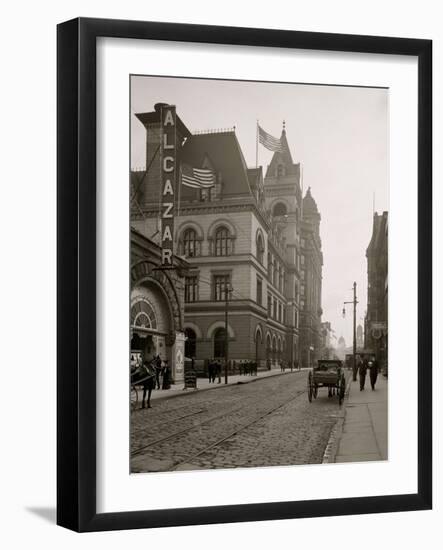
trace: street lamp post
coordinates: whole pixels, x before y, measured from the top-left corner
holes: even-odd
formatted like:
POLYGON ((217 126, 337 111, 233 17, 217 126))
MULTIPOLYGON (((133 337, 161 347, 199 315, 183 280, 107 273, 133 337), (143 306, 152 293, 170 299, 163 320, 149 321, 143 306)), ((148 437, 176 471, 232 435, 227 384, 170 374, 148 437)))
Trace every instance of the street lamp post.
POLYGON ((355 373, 356 361, 356 307, 358 302, 357 299, 356 289, 357 285, 355 281, 353 284, 353 301, 344 301, 343 313, 343 317, 345 317, 346 310, 345 309, 346 304, 353 304, 353 373, 355 373))

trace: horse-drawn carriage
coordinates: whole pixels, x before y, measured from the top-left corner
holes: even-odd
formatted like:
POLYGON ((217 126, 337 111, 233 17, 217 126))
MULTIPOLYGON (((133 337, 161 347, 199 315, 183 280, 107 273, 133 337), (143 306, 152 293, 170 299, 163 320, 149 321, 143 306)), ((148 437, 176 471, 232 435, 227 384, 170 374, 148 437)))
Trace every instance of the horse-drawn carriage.
POLYGON ((317 361, 317 366, 315 366, 309 371, 307 385, 309 402, 312 402, 312 397, 317 398, 319 388, 326 387, 328 388, 328 397, 338 395, 339 405, 341 405, 345 396, 346 382, 343 365, 342 361, 337 359, 331 360, 322 359, 317 361))
POLYGON ((144 408, 145 404, 146 393, 148 393, 148 407, 150 407, 150 399, 151 393, 155 386, 155 369, 154 362, 149 363, 145 361, 145 363, 137 365, 131 364, 130 380, 131 394, 131 409, 137 409, 139 399, 138 392, 138 388, 143 389, 142 408, 144 408))

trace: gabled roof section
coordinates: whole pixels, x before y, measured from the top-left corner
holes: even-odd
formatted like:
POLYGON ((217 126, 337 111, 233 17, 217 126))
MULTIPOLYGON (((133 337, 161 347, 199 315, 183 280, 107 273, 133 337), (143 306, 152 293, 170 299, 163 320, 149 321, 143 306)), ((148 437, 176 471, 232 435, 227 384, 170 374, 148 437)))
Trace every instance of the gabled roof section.
MULTIPOLYGON (((222 183, 222 190, 223 196, 236 195, 251 195, 251 190, 246 163, 234 130, 226 132, 194 134, 189 137, 183 145, 180 155, 181 161, 195 168, 203 167, 203 164, 210 164, 216 172, 217 181, 222 183)), ((182 200, 197 198, 198 190, 186 187, 182 187, 182 200)))
POLYGON ((283 146, 283 152, 274 152, 271 162, 268 166, 266 173, 266 177, 275 177, 277 174, 277 170, 279 165, 283 165, 285 169, 285 175, 298 175, 300 166, 299 163, 294 164, 287 140, 286 134, 286 130, 284 128, 281 135, 280 140, 283 146))
POLYGON ((249 181, 250 186, 252 190, 258 189, 263 182, 262 166, 255 168, 249 168, 247 169, 247 173, 249 181))

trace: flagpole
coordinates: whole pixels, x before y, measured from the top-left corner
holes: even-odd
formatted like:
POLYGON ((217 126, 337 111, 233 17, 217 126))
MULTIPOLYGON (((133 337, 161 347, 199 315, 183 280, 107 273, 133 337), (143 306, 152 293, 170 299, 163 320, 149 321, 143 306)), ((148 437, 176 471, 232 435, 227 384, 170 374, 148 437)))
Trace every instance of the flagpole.
POLYGON ((258 120, 257 118, 256 125, 256 168, 258 168, 258 145, 259 141, 258 132, 258 120))

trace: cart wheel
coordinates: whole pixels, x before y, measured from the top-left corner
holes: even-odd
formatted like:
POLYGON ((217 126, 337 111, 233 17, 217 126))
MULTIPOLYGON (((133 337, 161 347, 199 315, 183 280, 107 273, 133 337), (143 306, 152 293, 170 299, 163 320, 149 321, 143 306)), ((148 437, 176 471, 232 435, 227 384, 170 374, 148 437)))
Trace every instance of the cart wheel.
POLYGON ((307 388, 308 394, 308 398, 309 402, 312 402, 313 389, 312 376, 311 371, 308 376, 307 388))
POLYGON ((131 393, 130 397, 131 401, 131 411, 132 411, 136 409, 138 404, 138 392, 135 386, 131 386, 131 393))
POLYGON ((338 392, 339 400, 339 405, 341 405, 344 399, 346 386, 346 381, 344 376, 343 374, 340 380, 340 384, 338 392))

